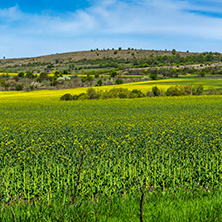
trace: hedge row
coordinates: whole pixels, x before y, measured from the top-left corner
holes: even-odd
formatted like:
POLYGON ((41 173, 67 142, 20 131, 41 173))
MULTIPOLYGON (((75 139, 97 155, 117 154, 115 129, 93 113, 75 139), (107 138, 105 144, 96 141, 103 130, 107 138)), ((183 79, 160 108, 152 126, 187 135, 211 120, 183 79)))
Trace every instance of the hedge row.
POLYGON ((147 92, 146 96, 141 90, 134 89, 132 91, 126 88, 114 88, 110 90, 102 91, 104 90, 96 90, 93 88, 88 88, 86 92, 87 93, 82 93, 78 95, 76 95, 66 94, 61 97, 60 100, 78 100, 95 99, 99 99, 120 98, 141 98, 147 96, 147 97, 160 96, 173 96, 194 95, 199 95, 203 94, 203 87, 204 86, 201 85, 197 86, 172 86, 166 90, 166 92, 161 91, 157 86, 153 87, 151 91, 147 92))

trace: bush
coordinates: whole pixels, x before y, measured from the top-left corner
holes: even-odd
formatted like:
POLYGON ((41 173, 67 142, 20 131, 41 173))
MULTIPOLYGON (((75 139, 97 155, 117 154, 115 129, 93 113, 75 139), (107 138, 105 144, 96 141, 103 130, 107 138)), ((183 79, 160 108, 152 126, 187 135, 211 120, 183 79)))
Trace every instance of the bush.
POLYGON ((207 92, 208 95, 218 95, 222 93, 214 88, 210 88, 207 92))
POLYGON ((101 95, 100 94, 96 92, 96 90, 92 88, 88 88, 87 91, 88 99, 99 99, 99 98, 101 95))
POLYGON ((160 91, 158 87, 156 86, 152 88, 152 92, 154 96, 160 96, 160 91))
POLYGON ((129 98, 130 96, 131 91, 127 89, 121 88, 114 88, 108 91, 104 91, 106 92, 101 93, 101 97, 102 99, 113 98, 129 98))
POLYGON ((115 98, 129 98, 130 94, 130 91, 128 89, 122 88, 113 88, 115 89, 111 89, 109 92, 109 96, 110 95, 115 98))
POLYGON ((25 73, 23 72, 19 72, 18 75, 20 77, 24 77, 25 75, 25 73))
POLYGON ((48 74, 44 72, 43 72, 41 73, 40 73, 39 77, 41 80, 41 81, 45 79, 48 79, 48 74))
POLYGON ((102 84, 102 80, 101 79, 97 81, 97 86, 101 86, 102 84))
POLYGON ((57 80, 53 78, 51 83, 50 84, 51 86, 55 86, 58 85, 58 81, 57 80))
POLYGON ((197 86, 196 85, 193 89, 193 95, 199 95, 203 94, 203 86, 201 85, 197 86))
POLYGON ((117 76, 118 75, 117 71, 114 70, 110 73, 110 77, 114 77, 113 78, 117 76))
POLYGON ((63 74, 68 74, 70 73, 66 70, 63 70, 63 74))
POLYGON ((99 74, 97 73, 93 76, 95 76, 95 78, 99 78, 99 74))
POLYGON ((145 97, 145 94, 141 92, 143 91, 135 89, 133 90, 132 90, 130 94, 130 98, 140 98, 145 97))
POLYGON ((78 100, 79 96, 80 95, 73 95, 73 100, 78 100))
POLYGON ((154 96, 153 92, 149 91, 146 93, 147 98, 148 97, 153 97, 154 96))
POLYGON ((197 86, 171 86, 168 90, 167 88, 166 95, 169 96, 174 96, 191 95, 199 95, 203 94, 203 86, 201 85, 197 86))
POLYGON ((19 91, 23 90, 24 87, 23 84, 17 84, 15 88, 18 92, 19 91))
POLYGON ((78 97, 79 100, 84 100, 88 99, 88 95, 85 93, 81 93, 78 97))
POLYGON ((156 80, 157 78, 157 74, 156 73, 152 73, 148 76, 153 80, 156 80))
POLYGON ((70 94, 68 93, 64 95, 59 99, 61 100, 65 100, 65 101, 69 100, 73 100, 73 96, 70 94))
POLYGON ((123 84, 123 80, 121 79, 117 79, 115 83, 118 84, 123 84))
POLYGON ((167 89, 166 94, 168 96, 179 96, 183 95, 183 93, 179 87, 177 86, 171 86, 171 87, 167 89))
POLYGON ((27 78, 34 78, 35 76, 32 72, 28 71, 25 76, 27 78))

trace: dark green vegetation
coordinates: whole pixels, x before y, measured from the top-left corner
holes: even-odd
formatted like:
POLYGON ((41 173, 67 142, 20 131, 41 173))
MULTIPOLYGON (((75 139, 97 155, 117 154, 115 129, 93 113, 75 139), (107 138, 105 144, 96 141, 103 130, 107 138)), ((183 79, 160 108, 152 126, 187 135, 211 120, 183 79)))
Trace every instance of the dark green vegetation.
POLYGON ((144 221, 211 221, 220 220, 221 216, 222 154, 222 100, 222 96, 176 97, 162 97, 127 100, 92 100, 61 103, 56 97, 42 96, 40 91, 35 97, 16 96, 12 97, 8 94, 1 98, 0 109, 0 187, 1 220, 11 220, 16 217, 17 221, 22 220, 52 220, 97 221, 120 221, 139 220, 142 204, 144 221))
POLYGON ((147 92, 146 95, 140 90, 135 89, 131 91, 129 89, 125 88, 113 88, 108 91, 96 90, 93 88, 88 88, 86 92, 87 93, 82 93, 78 95, 72 95, 69 93, 67 93, 60 97, 60 100, 66 100, 64 101, 73 100, 100 99, 123 98, 121 99, 128 98, 141 98, 147 96, 147 97, 162 96, 177 96, 198 95, 202 95, 203 93, 203 87, 202 85, 196 86, 180 86, 176 85, 178 86, 172 86, 168 88, 166 92, 160 91, 158 87, 156 86, 153 87, 152 90, 147 92))
POLYGON ((82 93, 78 95, 72 95, 68 93, 60 97, 60 100, 67 100, 65 101, 72 100, 81 100, 90 99, 88 100, 95 99, 102 99, 119 98, 140 98, 145 97, 145 94, 140 91, 142 90, 137 90, 135 89, 131 91, 126 88, 115 88, 108 90, 110 91, 105 91, 99 90, 97 91, 93 88, 88 88, 86 92, 87 93, 82 93))

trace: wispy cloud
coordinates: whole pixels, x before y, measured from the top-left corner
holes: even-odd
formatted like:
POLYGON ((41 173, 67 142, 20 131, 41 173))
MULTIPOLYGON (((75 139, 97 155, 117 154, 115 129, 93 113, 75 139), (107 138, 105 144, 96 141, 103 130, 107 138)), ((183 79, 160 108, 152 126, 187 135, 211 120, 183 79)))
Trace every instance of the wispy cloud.
MULTIPOLYGON (((23 56, 30 55, 36 55, 36 53, 55 52, 63 47, 65 52, 68 44, 75 46, 76 40, 76 49, 81 50, 80 45, 91 48, 100 43, 96 40, 100 39, 102 48, 107 43, 106 48, 110 47, 113 39, 113 44, 122 43, 122 38, 125 37, 125 44, 133 42, 135 44, 141 45, 141 37, 144 43, 144 49, 146 46, 145 40, 152 42, 155 37, 163 42, 163 35, 167 40, 165 43, 166 47, 170 45, 167 41, 171 38, 173 42, 177 43, 178 47, 183 48, 187 38, 205 42, 208 41, 222 41, 222 18, 219 16, 222 9, 217 7, 222 4, 216 0, 211 1, 211 7, 209 7, 209 1, 205 1, 205 4, 201 4, 197 1, 192 1, 186 0, 182 1, 178 0, 143 0, 138 2, 133 0, 124 1, 112 0, 100 1, 96 0, 89 8, 61 14, 53 14, 45 12, 40 14, 22 12, 18 5, 5 9, 0 9, 0 32, 5 34, 0 37, 0 40, 8 41, 8 45, 14 46, 16 52, 16 42, 20 41, 24 45, 26 44, 33 48, 33 53, 25 51, 23 56), (38 45, 46 46, 40 50, 38 45), (178 39, 182 40, 180 45, 178 39)), ((0 51, 6 50, 4 46, 0 46, 0 51)), ((159 45, 164 45, 161 41, 159 45)), ((187 45, 186 49, 190 48, 187 45)))

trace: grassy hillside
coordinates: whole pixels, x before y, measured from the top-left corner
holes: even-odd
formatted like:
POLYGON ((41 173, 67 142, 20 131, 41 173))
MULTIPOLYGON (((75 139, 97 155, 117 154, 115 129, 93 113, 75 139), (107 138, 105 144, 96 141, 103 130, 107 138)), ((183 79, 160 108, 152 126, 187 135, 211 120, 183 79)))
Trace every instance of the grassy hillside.
POLYGON ((25 71, 42 72, 44 71, 49 72, 56 69, 61 70, 69 70, 69 72, 74 73, 76 71, 83 69, 92 70, 96 71, 97 70, 111 68, 117 68, 121 69, 133 66, 151 66, 174 65, 206 63, 217 62, 221 62, 222 58, 221 53, 199 53, 181 52, 150 50, 137 50, 133 49, 123 50, 116 50, 95 50, 78 52, 74 52, 50 55, 30 58, 12 59, 0 59, 0 70, 4 70, 12 72, 18 71, 25 71))

